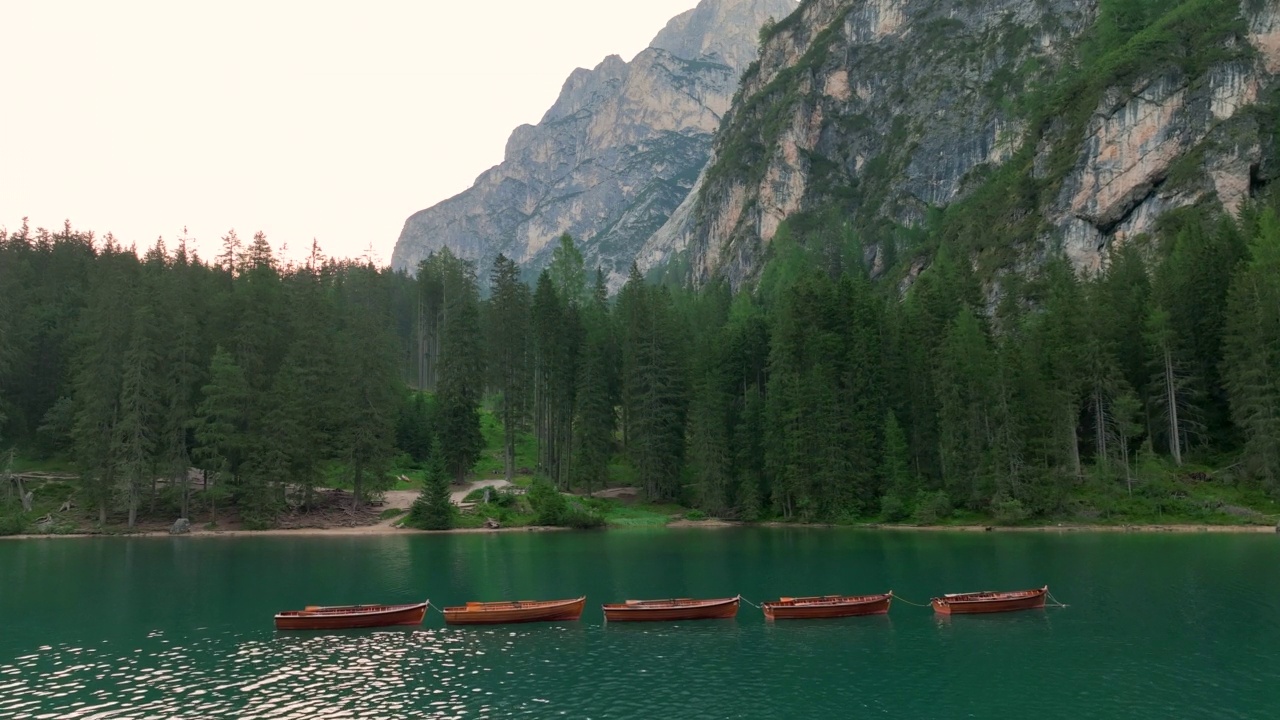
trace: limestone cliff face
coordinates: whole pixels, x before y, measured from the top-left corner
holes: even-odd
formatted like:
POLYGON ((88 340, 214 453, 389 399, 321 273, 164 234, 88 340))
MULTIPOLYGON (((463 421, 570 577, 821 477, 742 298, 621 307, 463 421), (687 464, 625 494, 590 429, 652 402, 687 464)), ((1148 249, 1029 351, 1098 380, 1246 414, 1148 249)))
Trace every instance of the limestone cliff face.
POLYGON ((478 261, 482 273, 500 251, 520 263, 530 272, 546 266, 557 237, 566 232, 576 237, 589 267, 602 266, 614 286, 619 285, 641 245, 667 220, 688 193, 709 156, 713 135, 729 107, 742 70, 755 56, 759 28, 770 18, 782 19, 795 8, 794 0, 704 0, 698 7, 672 20, 647 49, 628 63, 613 55, 592 70, 578 69, 567 80, 557 101, 537 125, 517 127, 508 142, 504 162, 481 175, 470 190, 409 217, 394 250, 393 266, 411 270, 431 252, 446 246, 462 257, 478 261))
POLYGON ((1056 81, 1077 61, 1081 39, 1097 17, 1096 2, 1075 0, 806 0, 797 12, 779 24, 744 77, 740 93, 715 142, 712 160, 693 190, 638 253, 642 267, 684 258, 696 283, 720 275, 736 285, 756 277, 782 221, 805 211, 834 208, 864 233, 868 266, 878 275, 891 260, 894 231, 922 224, 932 211, 964 199, 1016 157, 1048 190, 1035 199, 1034 215, 1045 218, 1018 249, 1029 263, 1061 248, 1085 272, 1099 267, 1109 245, 1148 231, 1169 210, 1210 199, 1233 211, 1259 186, 1280 172, 1274 165, 1276 132, 1257 105, 1275 102, 1280 68, 1280 7, 1274 2, 1223 0, 1243 30, 1224 40, 1222 59, 1191 71, 1173 64, 1107 90, 1083 125, 1052 117, 1031 128, 1024 103, 1034 89, 1056 81))

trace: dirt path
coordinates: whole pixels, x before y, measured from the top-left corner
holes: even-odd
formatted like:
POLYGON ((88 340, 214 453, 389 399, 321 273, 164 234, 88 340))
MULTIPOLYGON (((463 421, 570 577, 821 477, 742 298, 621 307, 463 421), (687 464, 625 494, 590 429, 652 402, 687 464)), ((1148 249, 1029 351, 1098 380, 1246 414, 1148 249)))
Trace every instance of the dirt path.
POLYGON ((485 480, 479 480, 468 483, 464 486, 451 486, 451 499, 454 504, 460 504, 473 490, 489 487, 497 489, 512 485, 506 479, 487 479, 485 480))
POLYGON ((636 499, 639 493, 639 489, 634 487, 624 486, 626 487, 607 488, 591 493, 591 497, 610 499, 636 499))

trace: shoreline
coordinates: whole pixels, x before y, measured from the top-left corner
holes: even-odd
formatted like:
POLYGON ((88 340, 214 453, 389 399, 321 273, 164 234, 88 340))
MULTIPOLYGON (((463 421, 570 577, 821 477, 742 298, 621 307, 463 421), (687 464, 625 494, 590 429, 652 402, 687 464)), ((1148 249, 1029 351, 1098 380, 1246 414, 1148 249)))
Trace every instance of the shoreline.
POLYGON ((54 534, 24 534, 0 536, 0 541, 11 540, 36 540, 70 538, 97 539, 114 538, 230 538, 253 537, 384 537, 400 535, 453 535, 526 532, 534 533, 567 531, 571 528, 544 526, 526 526, 494 529, 488 528, 455 528, 447 530, 420 530, 408 528, 398 528, 387 525, 370 525, 355 527, 275 529, 257 530, 193 530, 188 533, 174 535, 166 531, 157 530, 136 532, 102 533, 89 532, 54 534))
MULTIPOLYGON (((1066 524, 1031 526, 958 525, 940 526, 923 526, 888 524, 845 525, 785 523, 781 522, 747 523, 714 519, 698 520, 677 520, 664 525, 661 529, 698 529, 713 530, 756 527, 782 529, 840 529, 860 531, 918 532, 933 533, 1047 533, 1206 534, 1278 534, 1280 529, 1270 525, 1131 524, 1113 525, 1085 524, 1066 524)), ((168 531, 156 530, 137 532, 104 533, 26 534, 0 536, 0 541, 43 540, 70 538, 184 538, 303 537, 377 537, 423 535, 459 535, 517 533, 570 532, 571 528, 543 526, 525 526, 493 529, 487 528, 456 528, 448 530, 429 531, 395 527, 387 524, 353 527, 276 529, 258 530, 194 530, 182 535, 171 535, 168 531)), ((604 530, 628 530, 633 528, 607 526, 604 530)))

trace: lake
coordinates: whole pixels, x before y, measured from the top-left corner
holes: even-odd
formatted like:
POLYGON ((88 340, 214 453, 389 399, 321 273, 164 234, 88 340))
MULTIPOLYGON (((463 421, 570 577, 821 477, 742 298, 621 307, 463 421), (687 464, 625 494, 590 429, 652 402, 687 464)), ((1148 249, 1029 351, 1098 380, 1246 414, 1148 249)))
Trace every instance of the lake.
POLYGON ((985 718, 1014 713, 1040 718, 1264 718, 1280 716, 1280 538, 1273 535, 881 532, 864 530, 735 528, 434 536, 70 539, 0 542, 0 718, 400 718, 404 717, 729 718, 985 718), (744 604, 736 620, 673 624, 604 625, 599 604, 631 598, 741 595, 755 603, 785 595, 894 592, 918 604, 944 592, 1035 587, 1046 583, 1066 608, 947 620, 896 600, 888 617, 766 623, 757 609, 744 604), (473 600, 559 598, 587 594, 588 607, 579 623, 452 629, 432 610, 422 628, 328 634, 276 633, 273 612, 308 605, 431 600, 438 607, 473 600))

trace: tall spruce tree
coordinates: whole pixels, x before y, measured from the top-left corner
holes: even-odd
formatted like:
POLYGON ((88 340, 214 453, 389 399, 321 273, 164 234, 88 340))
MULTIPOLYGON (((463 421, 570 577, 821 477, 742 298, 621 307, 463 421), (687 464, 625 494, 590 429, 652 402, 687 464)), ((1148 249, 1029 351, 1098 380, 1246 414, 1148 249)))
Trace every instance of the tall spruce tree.
POLYGON ((519 267, 500 253, 495 260, 490 280, 492 294, 486 315, 488 327, 488 350, 490 383, 500 394, 499 415, 503 432, 503 452, 505 476, 509 483, 515 476, 515 448, 517 436, 525 421, 528 404, 530 369, 530 339, 529 334, 531 293, 520 280, 519 267))
POLYGON ((149 307, 141 304, 134 315, 129 347, 124 357, 124 368, 115 443, 119 449, 121 460, 121 471, 128 512, 127 527, 135 527, 143 492, 155 477, 157 428, 161 418, 159 371, 157 365, 159 358, 152 335, 155 319, 149 307))
POLYGON ((426 530, 446 530, 454 526, 454 511, 450 496, 449 479, 445 464, 445 454, 438 439, 433 438, 423 488, 410 510, 410 523, 415 527, 426 530))
POLYGON ((675 500, 679 496, 684 457, 684 429, 687 403, 683 349, 678 335, 669 292, 664 288, 647 287, 634 263, 619 300, 618 313, 621 327, 622 399, 625 416, 626 453, 638 473, 647 496, 657 500, 675 500))
POLYGON ((478 458, 484 444, 480 428, 479 408, 483 389, 484 373, 478 292, 474 272, 469 264, 460 263, 450 268, 444 279, 444 307, 441 324, 440 361, 438 380, 438 434, 444 453, 446 465, 457 482, 462 482, 478 458))
POLYGON ((1274 211, 1268 210, 1259 220, 1257 232, 1249 248, 1248 261, 1238 272, 1230 287, 1222 369, 1230 399, 1232 418, 1245 437, 1243 461, 1248 474, 1259 480, 1272 492, 1280 491, 1280 220, 1274 211))
POLYGON ((243 372, 230 353, 218 348, 210 361, 207 384, 202 388, 203 399, 197 408, 193 426, 196 442, 195 459, 205 476, 205 493, 209 503, 213 522, 217 522, 217 501, 238 490, 238 476, 249 445, 248 405, 250 397, 250 389, 243 372))
POLYGON ((603 275, 598 269, 592 299, 583 312, 583 341, 575 394, 576 405, 573 418, 575 443, 573 469, 575 485, 589 494, 607 482, 608 468, 615 444, 618 374, 615 332, 603 275))

